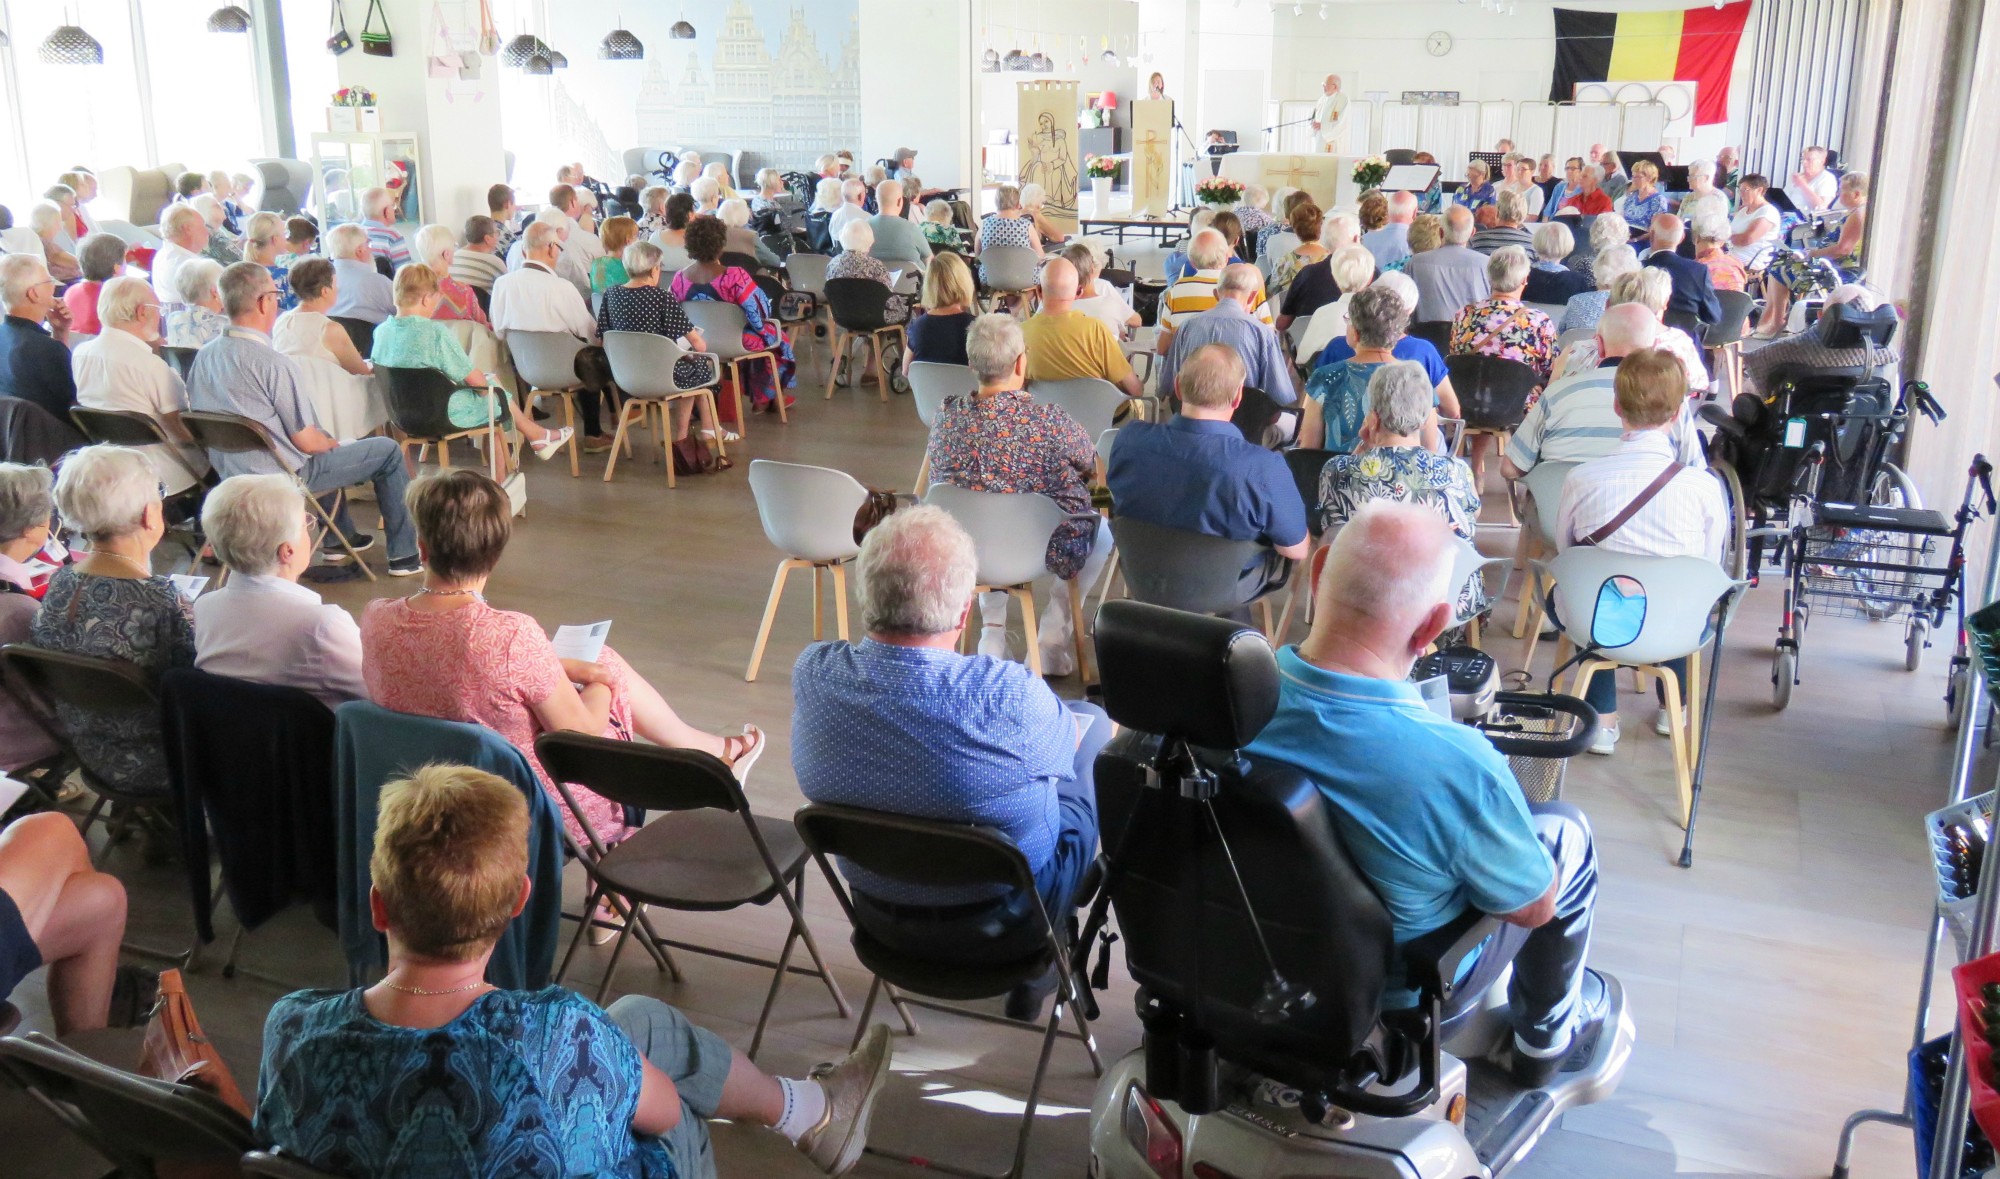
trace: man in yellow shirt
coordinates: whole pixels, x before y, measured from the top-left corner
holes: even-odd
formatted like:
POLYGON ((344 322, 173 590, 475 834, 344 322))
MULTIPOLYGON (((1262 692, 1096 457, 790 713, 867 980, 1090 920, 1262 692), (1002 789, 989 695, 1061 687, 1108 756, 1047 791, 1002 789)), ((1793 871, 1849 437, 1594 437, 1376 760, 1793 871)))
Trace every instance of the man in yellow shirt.
POLYGON ((1141 396, 1142 388, 1114 336, 1101 320, 1073 308, 1080 282, 1074 265, 1059 257, 1046 263, 1042 276, 1042 310, 1026 322, 1022 328, 1027 350, 1027 378, 1030 382, 1098 378, 1115 385, 1131 397, 1141 396))

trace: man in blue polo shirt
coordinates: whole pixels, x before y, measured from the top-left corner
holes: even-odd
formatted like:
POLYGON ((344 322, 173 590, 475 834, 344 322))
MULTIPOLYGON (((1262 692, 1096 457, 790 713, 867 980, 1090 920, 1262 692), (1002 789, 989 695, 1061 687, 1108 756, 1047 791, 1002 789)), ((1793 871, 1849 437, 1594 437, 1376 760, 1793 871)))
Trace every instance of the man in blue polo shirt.
POLYGON ((1246 367, 1237 352, 1226 344, 1211 343, 1194 350, 1177 371, 1174 387, 1183 405, 1178 416, 1163 424, 1129 422, 1116 433, 1106 478, 1117 516, 1231 540, 1255 540, 1269 547, 1262 557, 1245 569, 1238 589, 1245 604, 1283 583, 1289 561, 1302 559, 1310 548, 1304 504, 1282 457, 1246 440, 1230 419, 1242 399, 1246 367))
POLYGON ((1506 762, 1477 731, 1441 718, 1427 708, 1408 678, 1413 662, 1452 621, 1453 534, 1437 514, 1423 507, 1383 502, 1364 507, 1338 535, 1319 582, 1316 615, 1305 642, 1279 651, 1280 695, 1276 714, 1245 752, 1297 767, 1313 779, 1326 798, 1345 846, 1383 899, 1399 945, 1443 926, 1473 907, 1527 932, 1514 959, 1509 998, 1515 1032, 1512 1070, 1518 1083, 1537 1088, 1557 1075, 1574 1039, 1605 1017, 1604 978, 1584 967, 1598 882, 1590 829, 1581 811, 1566 803, 1527 804, 1506 762))

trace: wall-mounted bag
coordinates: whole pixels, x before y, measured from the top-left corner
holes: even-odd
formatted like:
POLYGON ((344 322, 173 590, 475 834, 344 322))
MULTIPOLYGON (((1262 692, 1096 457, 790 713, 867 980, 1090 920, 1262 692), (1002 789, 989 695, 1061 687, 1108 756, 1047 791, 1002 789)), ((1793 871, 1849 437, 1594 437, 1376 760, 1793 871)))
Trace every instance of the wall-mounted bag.
POLYGON ((498 55, 502 42, 491 12, 489 0, 479 0, 480 35, 478 43, 478 53, 488 56, 498 55))
POLYGON ((393 57, 392 37, 386 15, 381 11, 380 0, 371 0, 364 21, 364 26, 360 36, 362 51, 369 56, 393 57), (381 26, 378 32, 374 26, 379 16, 381 26))
POLYGON ((459 77, 464 65, 464 57, 455 49, 440 5, 433 1, 433 42, 432 53, 427 62, 427 73, 431 78, 450 79, 459 77))
POLYGON ((327 49, 332 54, 337 56, 351 49, 354 43, 345 23, 341 0, 332 0, 330 19, 330 34, 326 42, 327 49))

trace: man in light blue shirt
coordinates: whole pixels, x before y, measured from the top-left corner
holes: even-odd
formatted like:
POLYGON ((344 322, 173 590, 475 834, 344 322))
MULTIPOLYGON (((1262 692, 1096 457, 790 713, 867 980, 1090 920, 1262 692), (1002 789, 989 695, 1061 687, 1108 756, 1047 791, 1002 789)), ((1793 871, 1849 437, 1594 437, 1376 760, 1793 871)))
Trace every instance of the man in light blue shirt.
MULTIPOLYGON (((793 766, 800 788, 808 800, 992 827, 1015 842, 1033 871, 1041 900, 1058 924, 1087 899, 1080 887, 1096 856, 1098 834, 1092 765, 1114 728, 1101 709, 1085 703, 1066 703, 1020 663, 956 652, 973 601, 977 562, 971 538, 946 512, 932 505, 896 511, 868 534, 857 560, 857 584, 866 636, 860 643, 822 642, 808 647, 794 666, 793 766)), ((973 886, 941 890, 903 884, 843 863, 859 924, 894 949, 987 962, 1016 959, 1046 944, 1030 894, 973 886)), ((1032 1013, 1053 984, 1054 976, 1009 998, 1009 1014, 1032 1013)))
POLYGON ((382 274, 375 265, 373 248, 363 227, 355 223, 335 227, 326 234, 325 243, 335 272, 336 299, 326 313, 333 318, 351 318, 378 325, 396 314, 392 280, 382 274))
POLYGON ((1389 219, 1386 224, 1361 236, 1358 241, 1375 259, 1378 269, 1385 269, 1409 257, 1408 234, 1412 222, 1417 214, 1418 202, 1415 194, 1403 191, 1388 195, 1389 219))
POLYGON ((1215 306, 1180 322, 1159 365, 1158 389, 1171 390, 1180 367, 1202 347, 1212 344, 1228 345, 1240 357, 1244 370, 1243 383, 1263 391, 1282 406, 1297 402, 1296 371, 1284 355, 1277 332, 1253 314, 1262 294, 1262 277, 1256 266, 1245 263, 1226 265, 1217 284, 1215 306))
POLYGON ((1581 811, 1566 803, 1527 805, 1505 759, 1476 731, 1431 713, 1408 678, 1412 664, 1453 619, 1453 537, 1440 515, 1423 506, 1380 502, 1361 509, 1339 533, 1318 586, 1317 612, 1305 642, 1279 652, 1280 694, 1276 714, 1245 752, 1299 768, 1319 785, 1346 848, 1383 899, 1399 945, 1444 926, 1473 908, 1513 925, 1518 945, 1509 997, 1515 1031, 1514 1074, 1525 1087, 1539 1087, 1557 1074, 1574 1038, 1605 1015, 1604 980, 1584 967, 1598 882, 1590 829, 1581 811))

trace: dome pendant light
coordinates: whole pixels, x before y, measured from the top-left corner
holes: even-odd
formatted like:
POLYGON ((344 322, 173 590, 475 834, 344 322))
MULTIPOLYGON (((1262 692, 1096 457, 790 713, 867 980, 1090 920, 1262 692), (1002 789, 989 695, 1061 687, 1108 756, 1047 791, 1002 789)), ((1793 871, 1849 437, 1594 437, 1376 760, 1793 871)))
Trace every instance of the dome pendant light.
POLYGON ((677 40, 692 40, 696 38, 696 29, 685 17, 685 7, 683 2, 680 18, 670 28, 670 38, 677 40))
POLYGON ((552 48, 547 51, 545 56, 553 69, 567 69, 569 62, 566 55, 552 48))
POLYGON ((38 56, 44 63, 75 65, 104 64, 103 45, 78 25, 66 24, 52 31, 38 47, 38 56))
POLYGON ((528 60, 538 54, 546 55, 549 49, 540 39, 532 34, 525 32, 510 40, 502 49, 499 56, 502 65, 517 68, 524 67, 528 60))
POLYGON ((644 45, 629 31, 622 27, 622 13, 619 18, 620 26, 607 34, 600 44, 598 55, 600 59, 618 61, 641 60, 644 56, 644 45))
POLYGON ((218 9, 207 17, 206 26, 208 32, 215 33, 243 34, 248 32, 250 27, 250 14, 240 7, 232 4, 218 9))
POLYGON ((550 57, 542 53, 537 53, 530 57, 524 62, 522 67, 524 74, 531 76, 547 76, 553 73, 553 67, 550 57))

